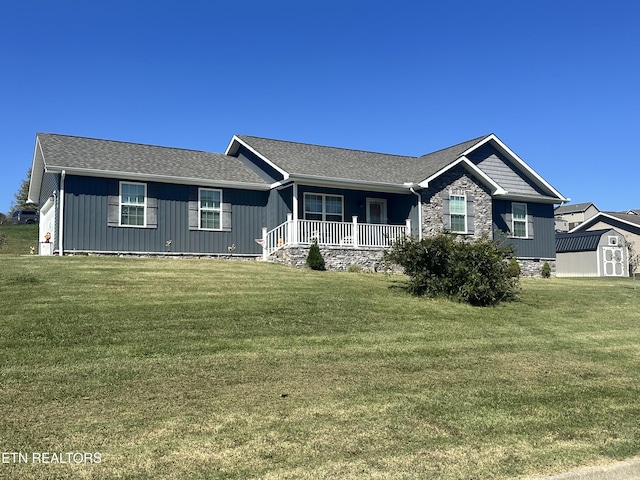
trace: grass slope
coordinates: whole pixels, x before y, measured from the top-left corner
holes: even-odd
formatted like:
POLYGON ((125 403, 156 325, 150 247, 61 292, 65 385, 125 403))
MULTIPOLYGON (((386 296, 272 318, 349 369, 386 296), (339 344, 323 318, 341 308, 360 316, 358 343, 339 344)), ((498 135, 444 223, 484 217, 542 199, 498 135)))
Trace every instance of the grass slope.
POLYGON ((0 254, 29 254, 31 245, 35 248, 37 253, 38 239, 38 224, 32 224, 28 225, 24 224, 2 224, 0 227, 0 236, 4 238, 4 242, 0 241, 0 254))
POLYGON ((11 452, 100 452, 101 464, 0 464, 0 477, 31 479, 60 478, 381 478, 502 479, 554 473, 577 466, 599 464, 637 455, 640 450, 640 307, 640 294, 631 280, 525 280, 520 302, 484 309, 444 301, 412 298, 401 289, 404 277, 295 270, 270 264, 204 260, 95 258, 91 257, 20 257, 0 255, 0 296, 5 314, 0 318, 1 451, 11 452))

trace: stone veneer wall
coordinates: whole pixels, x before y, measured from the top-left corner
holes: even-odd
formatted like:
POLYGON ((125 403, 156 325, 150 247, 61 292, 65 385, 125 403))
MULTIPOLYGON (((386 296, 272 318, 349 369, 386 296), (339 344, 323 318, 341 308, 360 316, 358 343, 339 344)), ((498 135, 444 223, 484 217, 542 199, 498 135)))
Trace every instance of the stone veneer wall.
POLYGON ((541 277, 541 270, 545 262, 548 262, 551 269, 551 276, 554 277, 556 276, 556 259, 524 259, 516 258, 519 264, 521 269, 521 276, 526 277, 541 277))
MULTIPOLYGON (((331 270, 340 270, 344 271, 348 270, 351 265, 357 265, 364 271, 374 272, 383 271, 387 271, 382 261, 383 249, 379 248, 358 248, 360 249, 321 246, 320 250, 325 262, 326 269, 331 270)), ((284 264, 299 268, 305 268, 307 255, 309 250, 309 246, 289 246, 278 251, 270 257, 272 262, 284 264)))
POLYGON ((422 192, 422 229, 424 237, 434 235, 442 231, 444 227, 443 218, 443 196, 448 196, 450 190, 461 190, 472 194, 474 198, 474 232, 472 238, 479 239, 483 234, 492 235, 492 200, 489 191, 482 185, 476 183, 463 167, 458 166, 440 176, 432 182, 427 190, 422 192))

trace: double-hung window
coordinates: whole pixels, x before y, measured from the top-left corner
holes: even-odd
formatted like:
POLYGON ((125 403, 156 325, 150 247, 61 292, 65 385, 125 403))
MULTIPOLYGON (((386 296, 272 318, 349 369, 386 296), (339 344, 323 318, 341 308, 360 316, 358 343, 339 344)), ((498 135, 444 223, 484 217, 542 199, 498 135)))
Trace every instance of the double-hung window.
POLYGON ((146 184, 141 183, 121 182, 120 185, 120 226, 138 226, 142 227, 146 226, 145 208, 146 204, 146 184))
POLYGON ((304 197, 304 211, 305 219, 310 220, 333 221, 343 222, 343 197, 339 195, 330 195, 324 194, 306 193, 304 197))
POLYGON ((512 203, 512 236, 520 238, 528 238, 527 223, 527 205, 523 203, 512 203))
POLYGON ((466 233, 467 229, 467 223, 466 198, 464 194, 455 194, 451 193, 449 200, 450 222, 451 231, 457 233, 466 233))
POLYGON ((222 203, 222 191, 219 190, 199 188, 199 228, 205 230, 221 230, 222 203))

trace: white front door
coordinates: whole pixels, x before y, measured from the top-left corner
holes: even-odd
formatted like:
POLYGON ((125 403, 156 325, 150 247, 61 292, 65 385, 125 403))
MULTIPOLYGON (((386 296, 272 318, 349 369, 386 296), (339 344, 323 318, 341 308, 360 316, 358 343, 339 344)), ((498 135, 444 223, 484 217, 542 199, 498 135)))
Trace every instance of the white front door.
POLYGON ((624 276, 625 272, 624 271, 623 252, 621 247, 603 247, 603 251, 604 273, 605 276, 624 276))
POLYGON ((386 199, 370 198, 366 198, 366 222, 372 224, 387 224, 387 203, 386 199))

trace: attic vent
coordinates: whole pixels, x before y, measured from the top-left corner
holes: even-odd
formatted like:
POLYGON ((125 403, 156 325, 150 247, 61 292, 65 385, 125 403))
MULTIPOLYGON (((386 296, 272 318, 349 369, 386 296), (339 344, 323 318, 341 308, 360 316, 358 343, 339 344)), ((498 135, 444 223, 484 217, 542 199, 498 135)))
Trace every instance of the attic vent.
POLYGON ((618 237, 614 236, 609 236, 608 239, 608 245, 613 246, 619 245, 618 244, 618 237))

